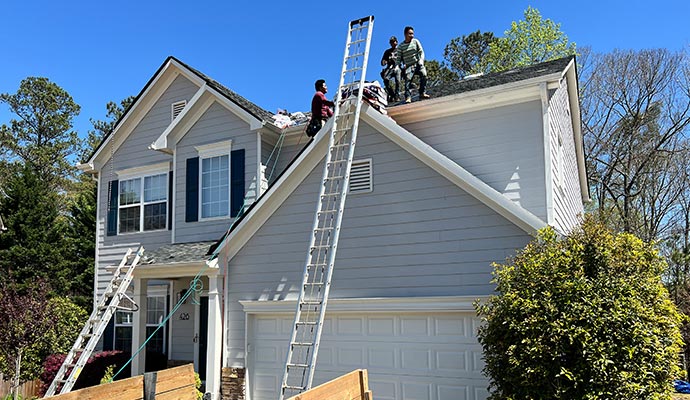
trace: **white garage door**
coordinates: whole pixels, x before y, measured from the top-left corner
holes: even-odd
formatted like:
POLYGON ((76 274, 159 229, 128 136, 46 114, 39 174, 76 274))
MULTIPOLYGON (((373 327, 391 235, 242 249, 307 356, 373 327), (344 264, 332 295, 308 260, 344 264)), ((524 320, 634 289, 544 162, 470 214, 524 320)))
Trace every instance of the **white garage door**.
MULTIPOLYGON (((314 381, 315 386, 358 368, 368 368, 370 387, 376 400, 486 400, 488 380, 482 374, 481 348, 476 339, 475 332, 478 321, 471 312, 443 312, 439 313, 393 313, 360 315, 349 313, 333 314, 325 321, 314 381)), ((270 315, 251 315, 249 319, 249 380, 247 389, 251 400, 277 400, 287 346, 291 332, 292 314, 270 315)))

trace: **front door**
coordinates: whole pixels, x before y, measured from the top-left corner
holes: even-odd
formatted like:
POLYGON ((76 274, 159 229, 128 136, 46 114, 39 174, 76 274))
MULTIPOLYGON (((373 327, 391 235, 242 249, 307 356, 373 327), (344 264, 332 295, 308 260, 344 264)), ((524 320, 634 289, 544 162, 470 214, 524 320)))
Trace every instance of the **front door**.
POLYGON ((200 314, 199 319, 200 323, 199 330, 199 376, 202 381, 205 380, 206 374, 207 350, 208 321, 209 305, 209 298, 207 297, 200 297, 200 314))

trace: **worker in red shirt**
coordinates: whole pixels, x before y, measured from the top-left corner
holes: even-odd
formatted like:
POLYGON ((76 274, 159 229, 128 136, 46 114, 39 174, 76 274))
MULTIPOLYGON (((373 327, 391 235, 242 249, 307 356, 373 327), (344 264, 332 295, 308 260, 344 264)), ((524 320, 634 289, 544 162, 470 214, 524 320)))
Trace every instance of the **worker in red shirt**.
POLYGON ((333 102, 326 99, 325 95, 327 92, 327 86, 324 79, 320 79, 315 82, 316 92, 312 98, 311 109, 311 119, 307 128, 306 132, 309 137, 312 137, 316 135, 323 125, 333 114, 332 107, 336 106, 333 102))

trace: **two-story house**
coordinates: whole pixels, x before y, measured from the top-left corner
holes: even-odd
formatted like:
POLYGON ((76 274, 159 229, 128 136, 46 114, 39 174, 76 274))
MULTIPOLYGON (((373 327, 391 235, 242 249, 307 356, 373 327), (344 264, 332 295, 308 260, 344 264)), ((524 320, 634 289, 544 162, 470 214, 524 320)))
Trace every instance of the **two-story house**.
MULTIPOLYGON (((467 79, 435 90, 430 100, 387 108, 387 116, 363 104, 353 167, 357 171, 348 196, 315 379, 317 384, 356 368, 369 368, 370 385, 377 399, 486 399, 488 380, 482 373, 482 353, 475 334, 479 322, 472 304, 492 294, 492 262, 502 262, 528 243, 538 229, 550 224, 563 233, 575 227, 588 196, 581 131, 575 58, 565 58, 524 68, 467 79)), ((251 400, 277 398, 317 200, 330 123, 309 143, 302 126, 279 129, 270 113, 171 56, 163 63, 113 130, 82 168, 98 177, 98 218, 95 293, 100 295, 109 279, 108 266, 117 264, 128 247, 145 246, 146 262, 135 269, 134 296, 139 311, 117 313, 104 337, 102 348, 136 350, 172 311, 172 315, 132 362, 133 373, 143 373, 148 358, 162 354, 171 362, 193 361, 213 399, 221 398, 221 373, 231 371, 235 389, 251 400), (178 303, 189 290, 195 290, 194 299, 178 303), (238 218, 243 202, 255 202, 238 218), (209 260, 210 247, 217 256, 209 260)))

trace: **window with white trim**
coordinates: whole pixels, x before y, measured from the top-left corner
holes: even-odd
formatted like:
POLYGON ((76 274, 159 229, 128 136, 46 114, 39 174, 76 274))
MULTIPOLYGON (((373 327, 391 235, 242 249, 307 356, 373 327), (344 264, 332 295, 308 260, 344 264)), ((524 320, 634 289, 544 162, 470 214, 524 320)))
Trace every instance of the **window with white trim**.
POLYGON ((372 160, 370 157, 369 159, 353 160, 351 168, 349 187, 349 193, 364 193, 373 191, 372 172, 372 160))
POLYGON ((157 330, 156 329, 166 316, 166 296, 149 296, 147 299, 147 322, 146 335, 150 338, 147 344, 147 351, 150 351, 160 353, 166 353, 165 327, 157 330), (154 332, 155 331, 155 335, 151 336, 154 332))
POLYGON ((210 144, 196 147, 199 154, 200 162, 199 175, 200 173, 199 186, 199 209, 201 219, 226 217, 230 215, 230 159, 231 141, 225 141, 223 142, 210 144))
POLYGON ((178 115, 182 112, 186 105, 186 100, 176 102, 172 103, 171 108, 171 122, 175 120, 178 115))
POLYGON ((162 173, 153 175, 144 176, 121 180, 119 184, 119 221, 118 225, 119 233, 127 233, 167 229, 168 173, 162 173))
POLYGON ((132 323, 133 313, 129 311, 117 311, 115 314, 114 328, 115 326, 113 349, 127 352, 131 352, 132 342, 132 323))

